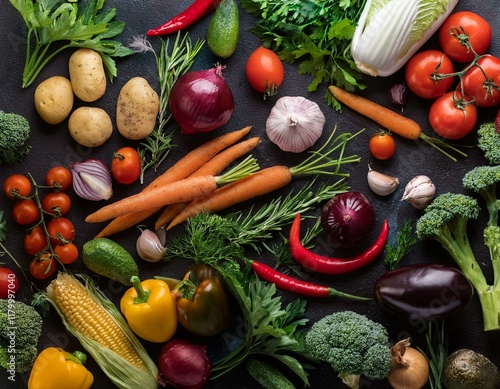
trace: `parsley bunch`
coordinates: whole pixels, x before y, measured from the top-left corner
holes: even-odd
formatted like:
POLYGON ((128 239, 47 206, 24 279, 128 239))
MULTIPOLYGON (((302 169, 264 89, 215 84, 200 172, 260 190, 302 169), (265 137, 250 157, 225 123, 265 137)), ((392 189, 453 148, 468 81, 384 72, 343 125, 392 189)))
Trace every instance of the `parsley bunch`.
POLYGON ((131 49, 112 39, 121 34, 125 26, 124 22, 112 20, 116 17, 116 8, 110 8, 104 11, 105 0, 88 0, 83 6, 79 8, 76 0, 63 1, 59 0, 9 0, 12 5, 21 15, 28 29, 26 38, 27 48, 25 64, 23 72, 22 87, 25 88, 32 84, 39 74, 49 61, 62 51, 68 48, 86 48, 94 50, 100 54, 107 72, 111 80, 117 75, 116 65, 113 57, 124 57, 134 53, 131 49), (53 45, 57 42, 65 42, 60 45, 53 45))
MULTIPOLYGON (((329 85, 333 84, 349 91, 366 87, 361 83, 363 76, 357 69, 349 49, 356 25, 366 0, 326 0, 322 1, 312 0, 271 1, 265 0, 241 0, 241 4, 245 11, 257 17, 258 21, 251 31, 261 39, 263 45, 278 52, 281 59, 289 63, 300 61, 298 70, 299 74, 312 75, 314 79, 307 89, 311 92, 315 90, 323 83, 329 85)), ((325 97, 330 105, 340 110, 340 105, 328 91, 325 97)))

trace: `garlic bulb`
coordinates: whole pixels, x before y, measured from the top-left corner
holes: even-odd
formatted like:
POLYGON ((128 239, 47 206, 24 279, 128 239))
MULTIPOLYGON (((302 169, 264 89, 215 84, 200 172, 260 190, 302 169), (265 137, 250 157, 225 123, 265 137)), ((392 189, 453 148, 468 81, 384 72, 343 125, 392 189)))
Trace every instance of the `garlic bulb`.
POLYGON ((426 208, 434 198, 436 189, 435 186, 430 178, 424 175, 418 175, 411 180, 406 186, 401 201, 406 201, 410 203, 417 209, 422 210, 426 208))
POLYGON ((325 117, 318 105, 314 102, 300 96, 295 97, 289 96, 284 96, 277 100, 276 104, 272 109, 266 123, 266 132, 270 140, 284 151, 299 153, 304 151, 313 145, 321 136, 325 122, 325 117))
POLYGON ((398 186, 399 182, 398 178, 387 175, 374 170, 370 166, 367 176, 367 181, 369 186, 372 191, 378 195, 382 196, 386 196, 394 192, 398 186))

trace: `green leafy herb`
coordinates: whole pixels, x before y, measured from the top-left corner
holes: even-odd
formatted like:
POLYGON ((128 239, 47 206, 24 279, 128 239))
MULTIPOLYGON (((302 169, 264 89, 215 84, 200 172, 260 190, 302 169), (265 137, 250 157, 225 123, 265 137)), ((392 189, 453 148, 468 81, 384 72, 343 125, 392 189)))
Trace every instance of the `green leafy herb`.
POLYGON ((442 389, 442 380, 445 362, 448 355, 448 338, 445 329, 445 320, 440 320, 438 321, 432 321, 428 323, 426 335, 427 351, 420 350, 426 357, 428 361, 430 373, 429 378, 429 382, 431 389, 442 389))
POLYGON ((414 233, 411 220, 407 220, 400 229, 397 234, 395 245, 389 243, 385 246, 386 255, 384 259, 384 263, 389 270, 392 270, 396 268, 403 257, 408 254, 411 248, 417 241, 417 239, 414 233))
POLYGON ((114 21, 116 14, 116 8, 109 8, 104 10, 105 0, 89 0, 79 8, 76 0, 69 1, 55 0, 9 0, 12 5, 22 16, 28 29, 26 38, 27 46, 26 58, 23 72, 22 87, 25 88, 31 85, 48 62, 65 49, 70 48, 88 48, 96 51, 101 55, 104 65, 111 80, 117 75, 117 71, 114 57, 124 57, 135 53, 130 49, 124 46, 120 42, 113 39, 122 33, 125 23, 120 21, 114 21), (53 45, 57 42, 64 42, 60 45, 53 45))
MULTIPOLYGON (((339 1, 331 0, 320 1, 308 0, 293 0, 284 2, 263 0, 241 0, 242 7, 249 13, 259 18, 257 24, 250 30, 261 39, 263 45, 277 51, 281 59, 290 63, 301 61, 298 68, 299 74, 310 75, 314 77, 307 90, 314 91, 323 83, 329 85, 333 84, 349 91, 354 91, 365 87, 362 83, 363 75, 357 69, 350 53, 350 45, 356 25, 366 0, 343 0, 339 1)), ((327 102, 340 110, 340 105, 327 90, 326 98, 327 102)))

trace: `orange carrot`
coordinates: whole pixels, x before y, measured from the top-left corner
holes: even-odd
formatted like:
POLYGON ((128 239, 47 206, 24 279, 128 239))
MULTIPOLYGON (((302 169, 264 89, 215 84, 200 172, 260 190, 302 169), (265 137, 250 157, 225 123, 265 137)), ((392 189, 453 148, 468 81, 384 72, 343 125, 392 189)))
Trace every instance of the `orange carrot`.
MULTIPOLYGON (((220 173, 231 163, 240 157, 246 154, 260 143, 260 137, 254 137, 236 144, 224 150, 218 154, 189 176, 192 177, 206 175, 216 175, 220 173)), ((189 202, 180 202, 168 205, 158 218, 155 224, 155 231, 172 220, 189 202)))
POLYGON ((336 99, 358 113, 372 120, 388 130, 407 139, 416 140, 420 139, 424 141, 453 160, 457 160, 443 149, 449 149, 463 156, 467 156, 465 153, 442 140, 437 138, 433 138, 423 133, 419 124, 413 120, 402 115, 375 102, 352 93, 331 84, 328 89, 336 99))
MULTIPOLYGON (((153 189, 158 186, 176 181, 187 177, 206 163, 221 151, 233 144, 251 131, 251 126, 248 126, 243 129, 226 133, 203 144, 188 153, 171 167, 145 187, 142 192, 153 189)), ((113 220, 102 230, 96 236, 96 238, 105 237, 118 233, 141 222, 161 209, 161 206, 155 209, 153 208, 139 212, 132 213, 118 217, 113 220)))

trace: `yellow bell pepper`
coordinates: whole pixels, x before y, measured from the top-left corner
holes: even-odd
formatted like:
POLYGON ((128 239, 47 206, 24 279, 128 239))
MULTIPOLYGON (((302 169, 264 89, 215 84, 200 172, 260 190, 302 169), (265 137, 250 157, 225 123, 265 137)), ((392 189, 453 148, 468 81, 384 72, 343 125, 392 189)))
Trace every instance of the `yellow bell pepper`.
POLYGON ((93 385, 94 378, 91 372, 87 370, 84 364, 86 360, 86 355, 78 351, 72 354, 60 348, 52 347, 48 347, 41 352, 37 357, 32 368, 28 382, 28 389, 60 389, 63 387, 66 389, 88 389, 93 385))
POLYGON ((143 339, 151 342, 162 343, 172 338, 175 333, 177 326, 177 317, 175 301, 166 282, 158 279, 151 279, 141 282, 138 276, 132 276, 131 281, 133 287, 127 290, 120 301, 120 308, 128 323, 133 332, 143 339))

